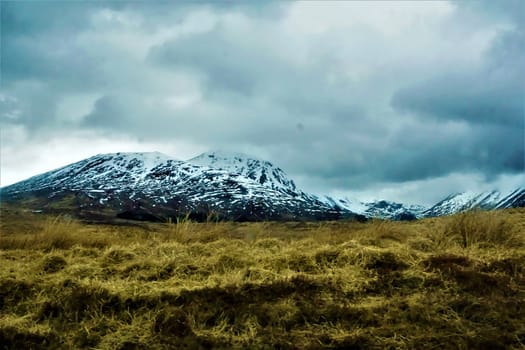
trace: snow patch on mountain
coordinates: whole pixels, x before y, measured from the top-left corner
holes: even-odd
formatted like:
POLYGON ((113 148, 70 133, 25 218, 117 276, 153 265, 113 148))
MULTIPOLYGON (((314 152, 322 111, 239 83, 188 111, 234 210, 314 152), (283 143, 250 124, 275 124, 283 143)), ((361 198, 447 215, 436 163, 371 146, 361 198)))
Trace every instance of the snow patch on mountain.
MULTIPOLYGON (((48 198, 60 196, 67 192, 82 193, 88 198, 100 205, 122 209, 131 205, 146 205, 159 211, 163 208, 163 214, 176 211, 180 213, 193 212, 204 214, 211 211, 218 212, 224 217, 232 219, 253 220, 321 218, 339 218, 343 215, 353 215, 349 212, 341 213, 312 197, 291 190, 296 187, 285 177, 284 172, 267 162, 234 158, 235 163, 245 161, 245 167, 241 167, 236 171, 225 170, 223 166, 219 167, 204 166, 177 160, 159 153, 115 153, 98 155, 64 167, 34 177, 2 189, 2 195, 13 195, 43 191, 48 198), (267 181, 262 181, 266 175, 267 181)), ((232 166, 232 162, 224 162, 232 166)))
POLYGON ((519 188, 509 193, 510 194, 503 198, 497 203, 496 208, 499 209, 503 209, 517 207, 524 207, 525 205, 525 188, 519 188))
POLYGON ((406 205, 390 201, 383 200, 379 200, 367 202, 359 201, 358 199, 347 197, 336 199, 325 195, 324 200, 335 207, 339 207, 345 210, 349 210, 355 213, 373 218, 402 220, 408 220, 422 217, 422 213, 426 208, 419 205, 406 205))
POLYGON ((437 216, 448 215, 474 209, 487 209, 485 210, 508 208, 512 207, 523 206, 523 203, 525 195, 525 189, 519 188, 509 193, 505 194, 498 191, 489 191, 478 193, 472 191, 452 194, 436 204, 424 212, 424 216, 437 216))
POLYGON ((283 170, 269 162, 239 153, 215 152, 204 153, 187 161, 182 161, 158 152, 144 152, 100 154, 0 189, 1 196, 15 196, 26 193, 38 193, 52 199, 69 191, 78 194, 83 194, 91 204, 107 208, 123 209, 138 202, 147 203, 152 208, 166 212, 178 211, 218 211, 225 217, 236 219, 242 217, 251 220, 322 218, 327 219, 350 217, 355 213, 374 218, 405 220, 423 217, 448 215, 475 208, 492 209, 525 206, 525 188, 519 188, 505 195, 497 191, 490 191, 481 193, 469 192, 452 194, 429 209, 416 205, 409 205, 383 200, 365 202, 349 197, 340 198, 313 195, 299 189, 283 170))
POLYGON ((365 212, 368 208, 366 204, 356 199, 347 197, 341 198, 334 198, 330 196, 323 196, 319 199, 324 201, 328 204, 332 206, 352 211, 353 212, 364 215, 365 212))
POLYGON ((128 187, 132 184, 136 184, 143 180, 157 167, 162 164, 182 164, 182 162, 158 152, 130 152, 124 153, 100 154, 66 166, 41 174, 7 187, 12 193, 16 192, 37 191, 46 188, 64 188, 73 189, 78 188, 92 191, 98 189, 117 189, 122 186, 128 187))
POLYGON ((189 163, 223 170, 242 175, 259 183, 263 186, 279 191, 290 194, 300 194, 293 180, 289 179, 285 172, 281 168, 274 166, 271 162, 259 159, 240 153, 232 153, 221 151, 214 151, 204 153, 192 159, 188 160, 189 163))

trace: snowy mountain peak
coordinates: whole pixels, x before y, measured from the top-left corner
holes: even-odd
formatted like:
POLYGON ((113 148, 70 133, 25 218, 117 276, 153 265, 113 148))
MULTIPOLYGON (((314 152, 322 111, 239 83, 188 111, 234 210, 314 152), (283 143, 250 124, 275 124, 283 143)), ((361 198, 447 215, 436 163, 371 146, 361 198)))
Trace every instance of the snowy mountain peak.
POLYGON ((313 197, 294 191, 295 186, 280 169, 268 162, 236 156, 231 158, 200 157, 202 165, 176 160, 159 152, 145 153, 120 153, 100 154, 49 172, 31 178, 1 189, 1 196, 8 200, 16 200, 33 196, 38 198, 39 210, 61 199, 68 198, 68 205, 73 212, 87 216, 112 213, 119 217, 141 220, 146 216, 162 222, 167 217, 177 217, 189 214, 196 220, 205 219, 211 213, 229 220, 274 220, 331 219, 356 217, 354 213, 334 209, 313 197))
POLYGON ((502 209, 516 207, 521 207, 525 206, 525 187, 521 187, 511 192, 505 197, 499 200, 495 208, 502 209))
POLYGON ((168 161, 180 161, 177 159, 162 153, 158 152, 119 152, 117 153, 99 154, 87 159, 103 159, 108 160, 113 159, 116 164, 122 164, 132 162, 139 162, 143 164, 144 168, 150 169, 154 167, 159 164, 164 163, 168 161))
POLYGON ((74 213, 113 212, 117 216, 123 214, 141 218, 146 214, 135 209, 146 210, 161 221, 166 217, 191 213, 204 220, 209 213, 217 213, 222 217, 231 220, 275 220, 326 219, 370 217, 399 220, 410 220, 422 217, 448 215, 475 208, 488 209, 512 208, 525 206, 525 188, 519 188, 505 195, 498 191, 454 193, 429 209, 383 200, 368 202, 362 202, 354 198, 334 198, 326 196, 318 196, 299 190, 283 170, 266 161, 238 153, 214 152, 204 153, 188 161, 181 161, 158 152, 128 152, 100 154, 0 189, 0 195, 3 199, 12 200, 27 198, 38 198, 36 209, 40 210, 58 200, 66 198, 74 213))
POLYGON ((13 192, 37 191, 46 188, 67 188, 71 189, 76 188, 92 189, 103 188, 117 188, 125 184, 132 184, 144 179, 153 171, 159 167, 179 165, 184 162, 179 161, 159 152, 121 152, 115 153, 99 154, 72 164, 35 176, 8 187, 13 192))
POLYGON ((290 194, 298 194, 298 190, 293 180, 289 179, 285 172, 281 168, 277 167, 270 162, 263 160, 241 153, 233 153, 221 151, 204 152, 195 158, 188 160, 189 163, 212 168, 219 169, 242 175, 259 183, 263 186, 274 190, 290 194))
POLYGON ((262 163, 266 163, 271 164, 269 161, 263 160, 248 154, 239 152, 230 152, 222 150, 215 150, 211 151, 205 152, 187 161, 203 159, 208 159, 213 162, 217 163, 221 163, 242 162, 246 160, 251 160, 258 161, 262 163))
POLYGON ((336 200, 330 197, 325 197, 326 200, 333 205, 368 217, 384 219, 405 220, 411 220, 422 217, 422 214, 425 209, 424 207, 417 205, 406 205, 390 201, 382 200, 367 202, 362 202, 355 198, 349 198, 347 197, 336 200))
POLYGON ((424 216, 437 216, 448 215, 473 209, 496 209, 523 206, 525 199, 525 189, 519 188, 507 194, 504 194, 495 190, 478 193, 471 191, 461 193, 457 193, 450 195, 424 212, 424 216))
POLYGON ((126 152, 120 153, 105 154, 99 156, 107 158, 112 158, 116 164, 128 164, 133 163, 135 166, 138 163, 142 164, 143 170, 149 170, 159 165, 170 161, 175 162, 181 162, 180 160, 159 152, 126 152))

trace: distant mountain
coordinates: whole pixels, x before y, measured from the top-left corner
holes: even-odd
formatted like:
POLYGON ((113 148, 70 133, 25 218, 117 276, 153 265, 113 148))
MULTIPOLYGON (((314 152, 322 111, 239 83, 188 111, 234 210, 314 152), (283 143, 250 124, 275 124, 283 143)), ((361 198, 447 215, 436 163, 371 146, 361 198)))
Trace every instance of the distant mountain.
POLYGON ((230 153, 219 151, 207 152, 189 160, 189 163, 227 171, 227 172, 234 173, 244 176, 254 181, 267 188, 294 196, 300 196, 303 192, 298 190, 293 180, 289 179, 282 169, 273 165, 271 162, 259 159, 240 153, 230 153))
POLYGON ((190 163, 205 166, 241 175, 257 182, 262 186, 275 191, 309 202, 313 202, 317 205, 327 206, 333 209, 345 211, 353 211, 348 208, 342 208, 335 207, 329 202, 317 196, 298 189, 293 180, 289 178, 283 170, 270 162, 252 157, 241 153, 230 153, 222 151, 213 151, 204 153, 187 161, 190 163))
POLYGON ((525 188, 518 188, 502 198, 497 204, 495 208, 498 209, 514 208, 521 207, 525 207, 525 188))
POLYGON ((363 214, 369 217, 382 218, 386 219, 399 220, 412 220, 420 218, 423 216, 422 212, 426 209, 422 206, 416 205, 407 205, 390 201, 382 200, 366 203, 367 207, 368 207, 363 214))
POLYGON ((234 171, 226 166, 216 167, 197 165, 199 157, 191 162, 180 161, 159 153, 117 153, 98 155, 40 175, 1 189, 2 200, 37 198, 32 202, 41 210, 56 208, 59 201, 61 209, 70 209, 80 216, 95 216, 102 212, 126 218, 164 220, 170 217, 188 215, 197 220, 204 220, 211 212, 223 219, 243 221, 262 220, 306 220, 352 218, 358 217, 349 211, 336 209, 313 197, 303 196, 281 170, 266 162, 237 158, 232 159, 247 166, 234 171))
POLYGON ((340 207, 365 216, 371 218, 398 220, 414 220, 422 217, 425 207, 417 205, 407 205, 390 201, 382 200, 367 202, 362 202, 356 199, 343 198, 337 200, 330 197, 326 197, 326 200, 333 205, 340 207))
POLYGON ((503 194, 498 191, 491 191, 479 193, 471 192, 457 193, 450 195, 430 208, 424 211, 422 215, 427 217, 449 215, 473 209, 483 209, 487 210, 520 207, 525 206, 525 188, 519 188, 508 193, 503 194))
POLYGON ((319 201, 337 210, 344 212, 350 211, 368 217, 399 220, 412 220, 421 217, 421 214, 425 208, 420 206, 406 206, 402 204, 382 200, 380 201, 364 203, 357 200, 351 200, 347 198, 341 199, 334 199, 328 196, 316 196, 305 192, 298 189, 293 180, 289 179, 285 173, 281 168, 274 166, 271 162, 259 159, 240 153, 231 153, 219 151, 210 152, 204 153, 188 161, 191 163, 215 168, 228 171, 228 172, 240 174, 258 182, 265 187, 309 201, 319 201))
POLYGON ((142 153, 124 153, 100 154, 0 189, 0 196, 3 201, 17 202, 30 209, 48 212, 69 212, 80 217, 105 220, 116 217, 139 220, 160 221, 187 215, 194 220, 204 220, 211 214, 221 219, 243 221, 266 220, 319 220, 353 218, 361 220, 366 217, 399 220, 412 220, 417 218, 447 215, 475 208, 494 209, 525 206, 525 189, 521 188, 506 194, 495 191, 480 193, 459 193, 451 195, 430 208, 414 205, 408 205, 384 200, 365 202, 355 199, 318 196, 300 190, 282 169, 267 161, 238 153, 208 152, 184 162, 157 152, 142 153))

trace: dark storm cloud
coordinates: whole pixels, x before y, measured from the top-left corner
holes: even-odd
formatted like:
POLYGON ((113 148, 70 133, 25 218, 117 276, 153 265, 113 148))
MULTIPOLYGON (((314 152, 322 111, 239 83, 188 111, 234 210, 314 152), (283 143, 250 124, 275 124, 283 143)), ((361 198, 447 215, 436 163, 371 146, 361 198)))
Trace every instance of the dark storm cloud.
MULTIPOLYGON (((402 150, 400 159, 394 160, 400 165, 387 167, 394 170, 390 175, 390 179, 401 181, 431 178, 433 176, 443 176, 450 172, 466 172, 472 169, 477 169, 490 179, 503 171, 521 171, 523 167, 523 160, 516 159, 517 152, 521 150, 517 145, 523 141, 523 130, 498 126, 476 125, 470 125, 465 132, 449 135, 442 135, 438 140, 434 135, 434 140, 424 145, 420 144, 415 144, 402 150)), ((432 138, 430 129, 427 138, 432 138)))
MULTIPOLYGON (((95 102, 93 110, 83 120, 89 125, 96 125, 103 128, 115 127, 121 123, 119 116, 125 114, 130 118, 129 113, 128 115, 129 110, 123 111, 126 105, 121 103, 115 97, 111 96, 105 96, 100 98, 95 102)), ((122 127, 126 127, 125 123, 122 127)))
MULTIPOLYGON (((299 79, 307 83, 305 75, 298 75, 297 70, 287 62, 277 57, 273 47, 263 41, 269 39, 267 34, 260 38, 255 38, 219 23, 210 31, 187 36, 167 41, 151 50, 149 60, 153 63, 169 69, 187 68, 197 73, 201 73, 206 80, 208 93, 218 95, 227 90, 233 93, 245 95, 267 94, 269 89, 279 85, 284 85, 283 89, 276 88, 278 93, 284 90, 287 98, 291 97, 289 91, 286 91, 291 85, 297 85, 299 79)), ((251 27, 252 34, 261 34, 253 32, 253 27, 251 27)), ((301 99, 300 103, 306 102, 301 99)))
POLYGON ((319 149, 309 146, 305 146, 305 156, 297 162, 311 174, 336 186, 359 186, 365 183, 380 181, 389 182, 403 182, 419 180, 426 180, 454 173, 469 172, 475 169, 483 174, 488 182, 503 172, 522 172, 524 167, 523 149, 519 147, 509 147, 508 144, 514 145, 523 144, 523 129, 508 128, 499 126, 475 125, 460 128, 456 131, 446 130, 450 127, 440 127, 433 123, 428 126, 416 126, 405 129, 390 137, 388 141, 376 138, 376 145, 370 145, 371 140, 345 147, 344 137, 337 137, 332 141, 332 146, 319 149), (331 155, 329 162, 325 163, 319 161, 311 162, 307 155, 325 153, 331 155), (334 144, 340 145, 337 149, 334 144))
POLYGON ((254 63, 263 60, 259 55, 264 53, 255 52, 249 48, 244 48, 238 44, 229 40, 222 35, 222 31, 214 31, 206 33, 199 34, 163 43, 160 47, 154 48, 149 56, 153 62, 174 67, 183 67, 205 73, 211 88, 223 88, 241 93, 250 93, 256 83, 256 71, 262 66, 254 63))
POLYGON ((447 154, 446 161, 451 171, 459 164, 466 168, 479 169, 488 177, 505 172, 523 173, 524 169, 525 130, 524 126, 525 112, 525 21, 525 3, 517 1, 500 2, 461 2, 459 6, 465 6, 468 11, 479 11, 490 19, 492 9, 495 16, 501 16, 511 20, 511 28, 503 30, 493 39, 490 47, 486 52, 481 67, 459 70, 448 67, 437 67, 430 77, 422 80, 411 86, 400 89, 393 95, 392 106, 401 111, 438 120, 463 122, 470 126, 471 130, 464 140, 449 143, 450 147, 437 149, 433 154, 447 154), (464 148, 464 152, 454 152, 454 148, 460 150, 464 148), (477 6, 485 3, 487 7, 477 6))
POLYGON ((6 84, 23 79, 35 79, 48 80, 66 76, 71 73, 82 72, 91 62, 83 57, 83 52, 74 52, 73 39, 80 31, 85 30, 90 26, 89 16, 98 8, 102 7, 103 3, 91 2, 73 2, 67 1, 50 3, 44 2, 0 2, 1 10, 2 76, 2 83, 6 84))
POLYGON ((84 2, 56 1, 52 3, 41 1, 36 2, 12 1, 5 1, 1 3, 2 14, 1 14, 3 35, 9 36, 22 36, 37 33, 55 31, 64 33, 66 31, 74 31, 89 26, 88 17, 92 10, 104 6, 101 2, 84 2))
MULTIPOLYGON (((176 4, 160 2, 152 6, 140 2, 98 1, 85 2, 57 1, 43 2, 1 2, 1 38, 2 56, 0 69, 2 89, 6 95, 18 101, 20 116, 8 122, 21 124, 30 131, 40 132, 40 126, 50 126, 59 122, 56 117, 57 105, 65 94, 78 93, 110 94, 115 95, 115 90, 121 91, 133 84, 135 88, 147 83, 142 80, 148 67, 144 62, 132 62, 114 45, 102 43, 106 28, 109 32, 116 27, 126 25, 121 23, 110 23, 116 17, 123 14, 140 17, 136 29, 150 35, 163 26, 180 24, 193 10, 204 9, 220 12, 234 10, 249 13, 253 15, 278 16, 280 5, 273 3, 254 2, 251 6, 231 3, 186 3, 176 4), (97 23, 105 19, 109 23, 97 23)), ((126 115, 111 114, 110 119, 126 118, 126 115)), ((132 96, 127 90, 123 95, 132 96)), ((127 101, 120 101, 125 105, 127 101)))
POLYGON ((402 3, 403 11, 396 15, 396 7, 384 11, 385 17, 373 17, 393 3, 315 3, 307 2, 289 3, 187 2, 90 2, 2 2, 2 89, 0 103, 0 123, 24 128, 28 132, 53 139, 65 133, 84 130, 168 144, 174 139, 205 147, 251 152, 274 161, 294 176, 303 177, 305 184, 325 189, 365 188, 380 183, 397 183, 429 180, 455 173, 480 173, 489 181, 500 174, 523 172, 523 106, 525 57, 522 2, 456 2, 402 3), (353 13, 368 6, 368 11, 353 13))
POLYGON ((525 27, 518 27, 516 29, 504 32, 495 38, 492 47, 488 50, 485 64, 479 69, 468 72, 460 71, 438 71, 434 77, 399 91, 393 96, 393 106, 400 109, 409 110, 419 113, 425 113, 438 118, 453 120, 463 120, 470 123, 479 123, 502 124, 523 129, 525 78, 525 27))
POLYGON ((445 73, 440 76, 399 91, 393 98, 393 107, 427 115, 446 120, 462 120, 469 123, 501 124, 517 128, 523 128, 523 98, 525 70, 515 67, 507 72, 489 71, 483 71, 476 74, 454 73, 445 73))

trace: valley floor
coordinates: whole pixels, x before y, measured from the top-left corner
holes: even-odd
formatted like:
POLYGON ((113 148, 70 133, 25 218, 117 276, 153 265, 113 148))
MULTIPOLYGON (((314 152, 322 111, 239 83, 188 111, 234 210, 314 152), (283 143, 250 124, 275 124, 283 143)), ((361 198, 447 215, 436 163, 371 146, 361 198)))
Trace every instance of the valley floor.
POLYGON ((374 221, 368 223, 346 222, 296 223, 205 223, 139 224, 124 222, 111 225, 85 224, 64 216, 53 217, 3 207, 0 219, 0 349, 356 349, 525 349, 525 209, 471 213, 404 223, 374 221))

